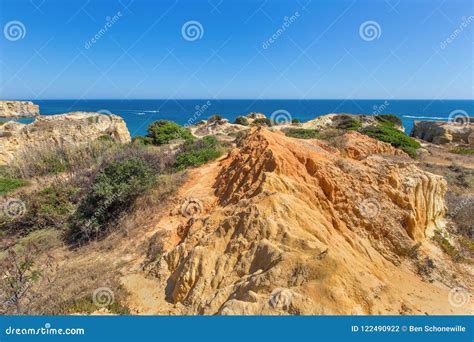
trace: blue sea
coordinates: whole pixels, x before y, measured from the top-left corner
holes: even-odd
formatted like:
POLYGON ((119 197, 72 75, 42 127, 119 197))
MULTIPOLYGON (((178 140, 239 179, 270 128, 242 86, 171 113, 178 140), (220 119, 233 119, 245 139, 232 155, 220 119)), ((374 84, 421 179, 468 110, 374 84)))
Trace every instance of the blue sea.
MULTIPOLYGON (((41 114, 46 115, 58 114, 73 111, 85 111, 107 113, 112 113, 123 117, 132 136, 146 134, 146 129, 153 121, 161 119, 171 120, 181 124, 192 123, 202 119, 207 119, 210 115, 218 114, 232 121, 239 115, 244 115, 250 112, 262 112, 269 117, 276 111, 285 117, 295 118, 306 121, 328 113, 379 114, 389 113, 398 115, 402 119, 406 132, 409 134, 413 126, 413 120, 438 120, 447 121, 453 111, 463 110, 473 116, 474 110, 474 100, 210 100, 203 99, 199 100, 32 100, 39 105, 41 114)), ((21 119, 20 122, 30 123, 33 119, 21 119)))

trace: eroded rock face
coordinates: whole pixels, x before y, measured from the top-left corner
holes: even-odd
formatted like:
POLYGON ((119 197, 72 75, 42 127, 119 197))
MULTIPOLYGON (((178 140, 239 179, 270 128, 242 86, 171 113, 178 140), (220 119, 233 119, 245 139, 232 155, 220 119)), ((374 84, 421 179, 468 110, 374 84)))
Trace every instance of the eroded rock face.
POLYGON ((39 106, 34 104, 30 101, 0 101, 0 117, 7 118, 13 118, 26 117, 39 116, 39 106))
POLYGON ((436 144, 446 144, 453 143, 468 144, 474 147, 474 118, 470 118, 470 122, 456 123, 433 121, 415 121, 411 134, 411 136, 436 144))
POLYGON ((121 143, 131 142, 131 137, 123 119, 118 116, 112 115, 105 115, 96 113, 76 112, 64 114, 38 117, 32 124, 23 124, 10 121, 0 126, 0 164, 6 164, 24 151, 36 147, 42 147, 46 146, 51 148, 65 144, 74 145, 78 145, 93 141, 103 135, 107 135, 121 143))
POLYGON ((194 314, 357 314, 398 312, 401 304, 414 310, 408 294, 403 292, 403 282, 410 282, 417 277, 402 272, 397 267, 404 251, 425 240, 433 227, 440 226, 445 209, 444 202, 446 183, 442 177, 421 170, 405 155, 389 145, 354 132, 348 133, 337 149, 319 140, 299 140, 263 129, 254 129, 240 149, 236 149, 223 161, 214 183, 216 204, 190 219, 179 233, 180 243, 163 251, 156 267, 156 275, 166 286, 166 295, 170 302, 183 304, 194 314))

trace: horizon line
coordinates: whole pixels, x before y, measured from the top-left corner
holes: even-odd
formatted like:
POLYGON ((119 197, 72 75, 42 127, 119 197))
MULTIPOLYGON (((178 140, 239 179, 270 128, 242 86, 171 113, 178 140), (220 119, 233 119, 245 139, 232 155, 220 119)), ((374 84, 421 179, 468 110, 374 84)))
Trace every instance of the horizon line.
POLYGON ((0 101, 57 101, 61 100, 68 101, 102 101, 106 100, 123 101, 138 101, 143 100, 152 101, 150 100, 159 101, 201 101, 205 100, 210 101, 227 101, 231 100, 246 101, 335 101, 333 100, 342 101, 474 101, 474 99, 444 99, 422 98, 399 98, 395 99, 379 98, 354 98, 350 99, 336 98, 316 98, 308 99, 286 98, 273 98, 263 99, 241 98, 224 98, 220 99, 198 98, 176 98, 172 99, 158 98, 133 98, 129 99, 113 98, 90 98, 86 99, 66 98, 49 98, 39 99, 23 98, 5 99, 1 98, 0 101))

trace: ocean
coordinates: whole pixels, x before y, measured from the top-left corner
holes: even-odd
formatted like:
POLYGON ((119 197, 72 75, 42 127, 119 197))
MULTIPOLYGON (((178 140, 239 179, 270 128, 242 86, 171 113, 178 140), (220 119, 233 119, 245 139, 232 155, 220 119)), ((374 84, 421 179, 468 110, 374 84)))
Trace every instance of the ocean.
MULTIPOLYGON (((85 111, 107 113, 112 113, 123 117, 132 136, 144 135, 149 124, 156 120, 162 119, 171 120, 181 124, 191 124, 215 114, 218 114, 232 121, 239 115, 244 115, 250 112, 261 112, 271 117, 272 113, 277 120, 286 120, 290 118, 306 121, 328 113, 379 114, 395 114, 401 118, 407 134, 411 132, 414 120, 438 120, 447 121, 451 115, 464 111, 474 117, 474 100, 206 100, 201 100, 33 100, 34 103, 39 104, 41 115, 49 115, 75 111, 85 111)), ((19 121, 27 123, 33 119, 20 119, 19 121)))

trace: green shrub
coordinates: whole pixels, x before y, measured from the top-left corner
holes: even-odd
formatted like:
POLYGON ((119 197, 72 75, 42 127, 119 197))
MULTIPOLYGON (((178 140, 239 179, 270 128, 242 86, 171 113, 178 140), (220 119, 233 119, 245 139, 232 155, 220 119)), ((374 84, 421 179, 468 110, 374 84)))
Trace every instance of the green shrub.
POLYGON ((182 152, 177 155, 175 166, 177 169, 182 170, 188 167, 197 166, 201 165, 210 161, 216 159, 221 156, 224 151, 223 147, 214 136, 207 136, 200 140, 194 142, 190 142, 186 143, 182 152))
POLYGON ((371 137, 379 140, 385 142, 389 143, 393 146, 401 149, 414 158, 416 155, 416 150, 422 146, 414 139, 409 137, 402 132, 394 128, 390 127, 386 125, 378 125, 376 126, 369 126, 362 129, 361 132, 371 137))
POLYGON ((132 143, 136 145, 150 145, 153 143, 153 139, 149 137, 140 136, 136 136, 132 139, 132 143))
POLYGON ((398 126, 402 126, 403 124, 400 118, 397 116, 393 114, 380 114, 382 115, 377 115, 375 116, 376 120, 383 124, 387 125, 391 127, 398 126))
POLYGON ((109 135, 105 134, 100 136, 97 138, 97 140, 107 142, 112 142, 116 141, 109 135))
POLYGON ((359 118, 356 118, 351 115, 343 114, 342 114, 335 116, 333 119, 334 123, 334 127, 337 129, 350 130, 357 130, 361 128, 361 123, 359 118))
POLYGON ((81 202, 74 216, 70 233, 68 237, 71 242, 75 243, 103 237, 108 231, 109 223, 116 219, 125 209, 129 208, 135 199, 144 192, 148 190, 155 182, 155 172, 151 166, 144 160, 134 156, 128 157, 122 157, 105 163, 95 177, 90 189, 81 202))
POLYGON ((13 191, 27 184, 28 183, 24 180, 14 178, 6 177, 0 177, 0 195, 4 195, 9 192, 13 191))
POLYGON ((157 145, 161 145, 166 144, 175 139, 183 139, 187 141, 193 140, 193 137, 189 130, 179 125, 174 122, 165 120, 158 120, 151 124, 148 128, 148 133, 147 137, 151 139, 151 143, 157 145))
POLYGON ((248 126, 249 124, 249 123, 248 119, 244 116, 241 116, 237 117, 234 123, 237 124, 245 126, 248 126))
POLYGON ((432 238, 446 254, 447 254, 455 261, 460 262, 464 261, 464 259, 460 253, 449 241, 442 233, 440 230, 436 230, 432 238))
POLYGON ((461 146, 458 146, 454 148, 450 151, 452 153, 464 155, 474 155, 474 148, 461 146))
POLYGON ((292 121, 293 124, 301 123, 301 120, 300 120, 296 118, 292 119, 292 121))
POLYGON ((58 182, 40 190, 20 197, 25 204, 26 211, 20 216, 4 223, 1 227, 6 231, 22 235, 38 230, 52 228, 61 230, 67 228, 67 223, 69 219, 74 212, 77 205, 80 189, 73 185, 63 182, 58 182))
POLYGON ((251 123, 254 125, 264 125, 270 127, 272 126, 272 122, 271 119, 267 118, 257 118, 251 123))
MULTIPOLYGON (((93 300, 92 296, 88 296, 78 299, 74 298, 67 301, 61 304, 59 311, 54 314, 58 315, 84 314, 91 314, 101 308, 95 304, 93 300)), ((114 301, 103 307, 108 310, 109 313, 119 315, 129 315, 130 313, 129 308, 118 302, 114 297, 114 301)))
POLYGON ((320 133, 316 130, 312 129, 294 128, 291 128, 286 132, 286 136, 302 139, 317 139, 320 137, 320 133))

